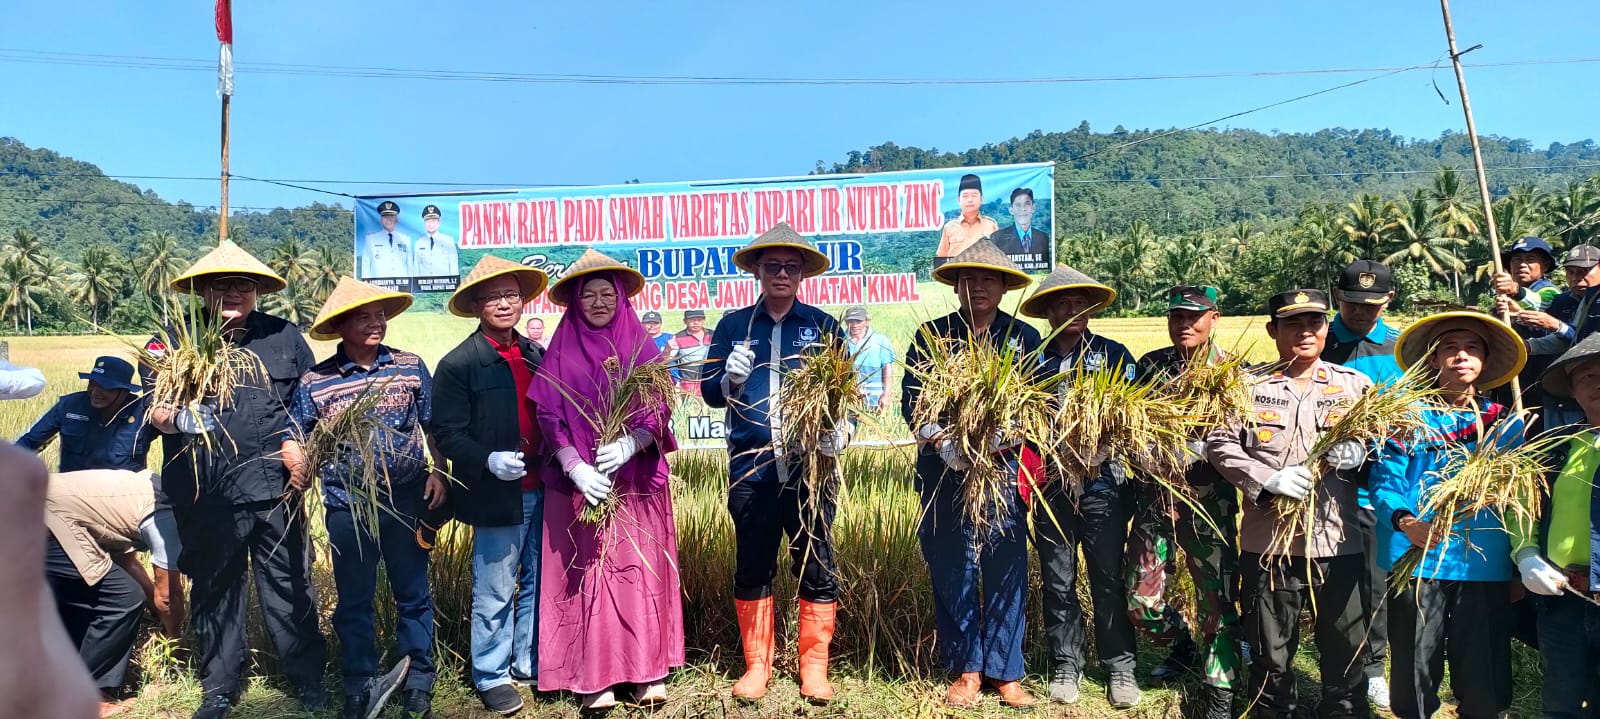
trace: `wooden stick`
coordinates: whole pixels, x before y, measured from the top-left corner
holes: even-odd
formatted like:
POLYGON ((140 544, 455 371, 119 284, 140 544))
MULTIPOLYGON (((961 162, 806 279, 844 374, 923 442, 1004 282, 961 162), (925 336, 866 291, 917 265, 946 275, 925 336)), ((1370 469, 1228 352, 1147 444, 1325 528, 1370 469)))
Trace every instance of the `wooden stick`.
POLYGON ((222 98, 221 127, 221 183, 219 229, 219 242, 228 240, 229 200, 229 144, 230 105, 231 95, 224 94, 222 98))
MULTIPOLYGON (((1449 51, 1458 85, 1468 134, 1473 156, 1476 179, 1483 208, 1484 221, 1491 249, 1491 257, 1496 275, 1503 272, 1499 242, 1493 215, 1492 200, 1483 163, 1478 135, 1476 131, 1463 70, 1455 39, 1448 0, 1440 0, 1449 51)), ((1513 377, 1510 385, 1513 401, 1513 411, 1519 415, 1523 410, 1520 382, 1517 377, 1513 377)), ((1501 312, 1501 318, 1510 326, 1511 322, 1510 312, 1501 312)))

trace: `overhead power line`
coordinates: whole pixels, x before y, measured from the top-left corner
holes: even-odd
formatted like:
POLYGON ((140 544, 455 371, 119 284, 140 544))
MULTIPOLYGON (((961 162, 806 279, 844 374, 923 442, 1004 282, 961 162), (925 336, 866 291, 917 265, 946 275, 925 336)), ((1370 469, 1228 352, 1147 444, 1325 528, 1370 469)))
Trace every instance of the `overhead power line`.
MULTIPOLYGON (((535 73, 264 62, 238 62, 235 71, 245 74, 381 79, 582 85, 827 86, 943 86, 1076 84, 1276 77, 1310 75, 1405 72, 1434 67, 1430 65, 1398 67, 1354 67, 1266 70, 1038 77, 939 77, 921 78, 899 77, 837 77, 535 73)), ((216 73, 216 58, 193 58, 83 53, 0 47, 0 62, 31 64, 216 73)), ((1600 57, 1527 59, 1465 64, 1474 68, 1491 68, 1600 63, 1600 57)))

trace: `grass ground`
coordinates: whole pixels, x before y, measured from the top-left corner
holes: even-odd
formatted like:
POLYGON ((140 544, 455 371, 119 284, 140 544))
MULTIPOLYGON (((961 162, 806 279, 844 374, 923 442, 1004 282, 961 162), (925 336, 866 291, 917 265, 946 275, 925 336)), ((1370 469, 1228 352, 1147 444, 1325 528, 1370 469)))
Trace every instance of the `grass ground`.
MULTIPOLYGON (((793 638, 780 652, 773 693, 756 708, 732 704, 726 690, 739 671, 738 645, 731 615, 731 526, 721 502, 726 470, 716 453, 690 452, 674 458, 676 503, 690 665, 671 676, 672 702, 650 711, 624 707, 611 716, 718 717, 1016 717, 993 701, 970 711, 954 712, 940 706, 944 686, 933 667, 930 600, 925 572, 913 537, 917 501, 907 485, 905 459, 897 449, 858 453, 836 526, 845 597, 834 672, 840 699, 828 707, 811 707, 801 702, 793 676, 793 638)), ((459 553, 466 546, 463 532, 436 551, 434 573, 439 628, 441 676, 436 696, 437 717, 487 717, 463 677, 467 577, 459 553)), ((123 341, 111 337, 7 338, 12 361, 42 368, 51 384, 42 398, 0 404, 0 436, 15 437, 48 408, 54 397, 83 387, 77 376, 100 353, 127 353, 123 341)), ((187 717, 200 698, 180 644, 152 638, 137 653, 141 677, 130 717, 187 717)), ((1103 701, 1102 674, 1092 669, 1084 685, 1084 703, 1073 707, 1041 705, 1033 717, 1177 717, 1194 684, 1169 690, 1146 687, 1145 703, 1132 711, 1116 712, 1103 701)), ((472 322, 446 316, 417 314, 400 317, 391 326, 391 344, 416 351, 432 364, 472 329, 472 322)), ((246 719, 299 716, 297 704, 271 678, 270 644, 253 629, 256 672, 236 716, 246 719)), ((1093 322, 1094 331, 1122 341, 1138 354, 1166 344, 1161 320, 1111 319, 1093 322)), ((876 325, 902 347, 916 323, 948 309, 901 306, 874 309, 876 325)), ((1248 347, 1253 357, 1271 353, 1259 318, 1226 318, 1219 334, 1226 346, 1248 347)), ((1521 647, 1517 653, 1518 715, 1537 716, 1537 658, 1521 647)), ((540 695, 523 715, 542 717, 577 717, 572 697, 540 695)), ((1026 646, 1033 671, 1045 668, 1034 590, 1026 646)), ((1313 702, 1317 688, 1314 650, 1307 644, 1300 651, 1302 696, 1313 702)), ((323 543, 315 581, 326 615, 333 595, 323 543)), ((1161 659, 1160 648, 1141 644, 1140 671, 1143 677, 1161 659)), ((781 576, 777 596, 793 598, 793 580, 781 576)), ((1034 675, 1024 683, 1037 696, 1045 696, 1041 677, 1034 675)), ((332 352, 331 343, 315 343, 319 358, 332 352)), ((391 626, 393 616, 380 616, 380 628, 391 626)), ((338 669, 330 665, 330 687, 338 669)), ((785 608, 792 624, 792 600, 785 608)), ((793 633, 781 626, 780 639, 793 633)))

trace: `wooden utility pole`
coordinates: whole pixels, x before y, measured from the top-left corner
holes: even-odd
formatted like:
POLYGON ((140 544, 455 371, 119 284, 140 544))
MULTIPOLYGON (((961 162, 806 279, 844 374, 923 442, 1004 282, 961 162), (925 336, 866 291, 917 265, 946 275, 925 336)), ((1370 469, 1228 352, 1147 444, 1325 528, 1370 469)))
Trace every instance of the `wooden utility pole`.
MULTIPOLYGON (((1492 200, 1483 163, 1478 135, 1475 126, 1462 65, 1455 38, 1448 0, 1441 0, 1441 7, 1450 56, 1457 81, 1468 135, 1472 151, 1476 178, 1483 210, 1485 228, 1489 241, 1495 274, 1503 272, 1499 241, 1493 215, 1492 200)), ((1523 409, 1519 379, 1513 377, 1511 384, 1514 411, 1520 414, 1523 409)), ((1501 318, 1509 325, 1512 321, 1508 311, 1501 314, 1501 318)))
POLYGON ((219 233, 219 244, 229 238, 228 226, 229 214, 229 139, 230 107, 231 95, 225 94, 222 98, 221 125, 221 178, 219 233))

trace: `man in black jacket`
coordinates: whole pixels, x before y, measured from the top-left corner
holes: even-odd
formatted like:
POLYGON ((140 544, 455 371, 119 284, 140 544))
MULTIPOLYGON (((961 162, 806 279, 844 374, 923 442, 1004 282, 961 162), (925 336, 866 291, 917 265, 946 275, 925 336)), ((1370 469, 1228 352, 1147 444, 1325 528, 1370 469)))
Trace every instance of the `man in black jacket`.
POLYGON ((474 527, 471 660, 472 680, 486 708, 506 716, 518 712, 523 703, 515 684, 532 685, 537 675, 537 608, 543 493, 538 477, 541 444, 526 393, 543 354, 541 347, 515 332, 525 304, 542 292, 548 281, 545 272, 488 255, 475 266, 448 302, 452 314, 479 319, 479 328, 440 361, 435 374, 431 431, 459 486, 450 496, 456 519, 474 527))
MULTIPOLYGON (((201 684, 205 695, 194 719, 223 719, 237 699, 247 657, 246 616, 246 567, 252 567, 267 633, 275 643, 280 665, 307 711, 320 712, 327 704, 322 682, 326 651, 311 591, 302 490, 309 482, 299 444, 290 436, 287 406, 303 373, 315 363, 301 331, 287 321, 255 310, 258 295, 285 289, 284 280, 237 245, 226 240, 170 283, 175 292, 201 295, 207 315, 222 317, 225 340, 259 357, 262 374, 242 381, 226 406, 155 407, 151 423, 164 434, 162 488, 173 507, 184 551, 178 568, 191 579, 190 608, 201 684)), ((146 351, 165 351, 159 341, 153 339, 146 351)))

